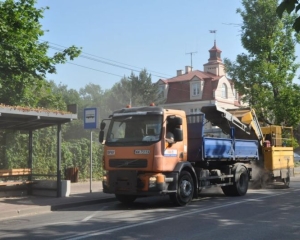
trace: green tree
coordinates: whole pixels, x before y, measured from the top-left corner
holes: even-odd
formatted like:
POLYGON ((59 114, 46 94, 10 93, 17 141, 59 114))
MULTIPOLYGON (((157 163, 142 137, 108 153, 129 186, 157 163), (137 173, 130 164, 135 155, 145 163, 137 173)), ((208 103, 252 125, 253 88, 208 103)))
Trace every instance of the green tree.
POLYGON ((59 110, 63 110, 65 111, 67 107, 66 107, 68 103, 65 100, 60 92, 56 91, 57 88, 54 82, 49 81, 51 82, 46 81, 44 85, 41 87, 39 91, 35 93, 35 100, 36 100, 33 106, 39 107, 42 108, 59 110))
MULTIPOLYGON (((280 18, 282 18, 283 14, 285 11, 289 14, 291 14, 294 10, 296 14, 298 12, 300 8, 300 4, 298 0, 283 0, 278 6, 276 10, 277 13, 280 18)), ((300 17, 297 17, 294 22, 293 24, 293 28, 298 32, 300 31, 300 17)))
POLYGON ((238 8, 237 12, 242 15, 243 23, 241 30, 241 40, 243 47, 249 52, 238 55, 235 62, 225 59, 225 64, 227 73, 234 82, 235 86, 243 97, 243 100, 255 109, 260 119, 270 124, 284 124, 288 126, 295 126, 299 124, 300 120, 300 101, 295 100, 299 97, 299 86, 293 83, 296 71, 300 65, 295 64, 295 45, 299 40, 299 36, 294 32, 292 27, 294 18, 285 14, 281 21, 276 14, 277 0, 243 0, 242 3, 244 10, 238 8))
POLYGON ((57 95, 55 96, 60 96, 66 105, 74 104, 78 104, 80 101, 80 96, 77 90, 73 89, 68 89, 68 86, 60 83, 61 84, 56 85, 53 80, 49 82, 51 89, 52 94, 57 95))
POLYGON ((148 105, 153 102, 157 105, 162 103, 162 99, 159 94, 158 87, 155 83, 152 83, 151 76, 145 69, 140 72, 138 76, 133 73, 128 77, 123 77, 120 81, 114 85, 110 91, 106 93, 106 101, 108 105, 110 110, 113 111, 120 108, 124 108, 127 104, 135 107, 140 106, 148 105))
POLYGON ((83 120, 83 114, 84 108, 91 107, 98 107, 100 111, 100 115, 102 116, 105 115, 107 106, 106 105, 104 102, 104 92, 99 85, 98 85, 90 83, 85 86, 85 87, 80 89, 79 92, 79 93, 81 100, 80 112, 80 116, 83 120))
POLYGON ((33 106, 37 103, 35 92, 39 91, 46 84, 45 77, 47 73, 56 73, 55 65, 66 62, 68 58, 72 60, 79 55, 81 51, 77 47, 72 46, 60 52, 56 53, 51 57, 47 55, 48 47, 48 43, 44 42, 39 42, 39 38, 45 34, 39 21, 43 16, 45 8, 38 9, 34 6, 36 2, 35 0, 18 0, 20 1, 9 0, 5 1, 0 1, 0 65, 0 102, 9 105, 25 105, 33 106))

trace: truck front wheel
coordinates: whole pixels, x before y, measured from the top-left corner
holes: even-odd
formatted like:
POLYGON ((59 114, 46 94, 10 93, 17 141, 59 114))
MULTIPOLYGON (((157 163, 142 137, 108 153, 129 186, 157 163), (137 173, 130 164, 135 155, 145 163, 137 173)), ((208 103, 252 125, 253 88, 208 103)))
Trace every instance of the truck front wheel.
POLYGON ((178 184, 177 187, 177 191, 175 194, 171 194, 170 197, 171 201, 177 205, 180 206, 184 206, 191 202, 193 197, 194 191, 194 183, 190 173, 187 171, 182 171, 179 176, 178 184))
POLYGON ((119 194, 115 194, 116 197, 118 201, 119 201, 124 204, 129 204, 133 203, 136 199, 137 197, 134 195, 127 195, 119 194))

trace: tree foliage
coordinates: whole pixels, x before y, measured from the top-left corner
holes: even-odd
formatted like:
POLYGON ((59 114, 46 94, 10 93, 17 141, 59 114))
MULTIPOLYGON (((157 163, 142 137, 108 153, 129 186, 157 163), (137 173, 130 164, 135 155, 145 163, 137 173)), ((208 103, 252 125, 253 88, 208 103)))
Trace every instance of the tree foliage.
MULTIPOLYGON (((69 103, 65 101, 60 93, 55 91, 55 86, 57 85, 53 85, 53 82, 49 81, 51 82, 46 81, 44 85, 41 87, 39 91, 35 93, 35 97, 34 98, 35 100, 33 106, 50 109, 61 110, 66 110, 69 103)), ((75 103, 76 101, 72 102, 75 103)))
POLYGON ((300 101, 295 100, 299 97, 299 86, 293 83, 294 78, 299 65, 295 63, 296 58, 295 53, 295 45, 299 40, 299 36, 294 32, 292 27, 294 19, 292 16, 284 15, 281 21, 276 14, 277 0, 242 0, 244 10, 238 8, 237 12, 242 15, 243 23, 241 30, 241 40, 243 47, 248 51, 238 55, 235 62, 225 59, 225 64, 227 73, 234 82, 235 86, 243 97, 243 101, 247 102, 251 107, 255 108, 260 119, 270 124, 283 124, 289 126, 296 126, 300 121, 300 115, 299 111, 300 105, 300 101))
POLYGON ((60 52, 56 53, 50 57, 47 55, 48 43, 44 42, 39 42, 39 38, 45 34, 39 21, 43 16, 45 8, 37 9, 35 6, 35 0, 18 0, 20 1, 9 0, 5 1, 0 1, 0 80, 0 102, 9 105, 35 106, 37 96, 33 93, 38 91, 46 85, 45 77, 47 73, 56 73, 55 65, 61 63, 65 63, 68 58, 73 59, 80 55, 80 51, 77 47, 72 46, 60 52))
MULTIPOLYGON (((298 0, 283 0, 278 6, 276 10, 277 13, 280 18, 282 18, 285 11, 289 14, 291 14, 294 10, 296 14, 298 12, 300 8, 300 4, 298 0)), ((298 32, 300 31, 300 17, 297 17, 294 22, 293 24, 293 28, 298 32)))
POLYGON ((98 107, 100 112, 100 116, 104 117, 105 116, 106 117, 108 112, 107 108, 107 104, 105 104, 104 92, 101 88, 101 86, 94 84, 90 83, 85 86, 85 87, 80 89, 79 92, 80 97, 82 101, 80 102, 82 103, 80 107, 79 108, 79 115, 82 120, 83 118, 83 112, 84 108, 91 107, 98 107))
POLYGON ((140 72, 138 76, 133 73, 128 77, 123 77, 120 82, 116 83, 112 88, 106 95, 106 102, 110 110, 113 111, 120 108, 124 108, 127 104, 135 107, 140 106, 148 105, 153 102, 158 105, 162 102, 162 99, 158 92, 158 86, 154 83, 152 83, 151 76, 145 69, 140 72))

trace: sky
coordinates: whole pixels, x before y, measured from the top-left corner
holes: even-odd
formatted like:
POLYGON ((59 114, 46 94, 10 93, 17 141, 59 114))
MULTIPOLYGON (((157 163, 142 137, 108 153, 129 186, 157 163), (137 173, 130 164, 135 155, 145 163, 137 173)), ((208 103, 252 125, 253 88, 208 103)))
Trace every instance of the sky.
POLYGON ((40 22, 45 33, 39 40, 50 42, 49 56, 53 55, 57 50, 75 45, 82 48, 82 55, 73 61, 57 66, 57 74, 47 75, 47 80, 53 80, 58 84, 67 85, 69 89, 80 89, 91 83, 100 86, 102 90, 108 90, 124 76, 129 76, 132 72, 138 76, 140 69, 145 69, 152 75, 152 82, 156 82, 160 79, 168 78, 176 76, 176 71, 191 65, 191 55, 193 70, 203 70, 203 64, 208 63, 209 51, 213 46, 216 38, 217 47, 222 50, 222 59, 227 58, 234 61, 237 55, 246 52, 241 45, 240 36, 240 25, 242 21, 240 15, 236 13, 237 8, 242 8, 241 0, 190 0, 186 1, 176 0, 87 0, 37 0, 36 8, 49 7, 44 13, 44 17, 40 22), (209 32, 216 29, 216 34, 209 32))

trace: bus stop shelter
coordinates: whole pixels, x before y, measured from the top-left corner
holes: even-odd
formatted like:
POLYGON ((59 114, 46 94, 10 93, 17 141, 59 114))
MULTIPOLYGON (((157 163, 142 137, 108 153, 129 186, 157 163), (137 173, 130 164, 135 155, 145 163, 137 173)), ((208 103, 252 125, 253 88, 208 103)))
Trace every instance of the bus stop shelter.
POLYGON ((61 132, 61 128, 62 124, 70 122, 78 118, 77 113, 77 105, 73 104, 68 106, 67 111, 62 111, 50 110, 42 108, 34 108, 15 106, 10 106, 0 105, 0 129, 7 130, 13 130, 28 131, 29 136, 28 141, 28 168, 32 169, 33 157, 33 131, 36 130, 53 126, 57 126, 57 171, 56 169, 57 177, 57 197, 61 197, 61 132))

